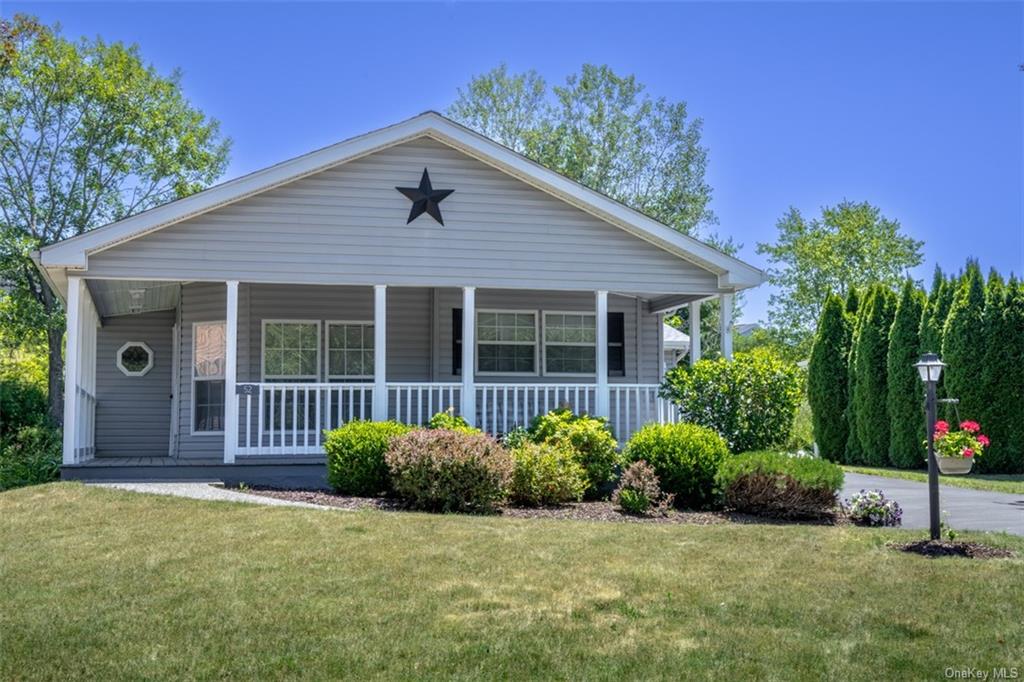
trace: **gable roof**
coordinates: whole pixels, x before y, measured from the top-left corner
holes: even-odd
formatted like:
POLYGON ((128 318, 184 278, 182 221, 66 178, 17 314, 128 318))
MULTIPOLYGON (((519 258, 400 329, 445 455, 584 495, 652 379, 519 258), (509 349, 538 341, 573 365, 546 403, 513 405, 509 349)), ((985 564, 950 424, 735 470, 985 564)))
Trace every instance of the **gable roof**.
POLYGON ((249 174, 43 248, 34 257, 46 269, 85 269, 89 255, 274 188, 403 142, 426 136, 452 147, 659 247, 716 274, 721 287, 739 290, 759 285, 767 279, 762 271, 707 244, 677 231, 627 206, 545 167, 435 112, 430 111, 391 126, 352 138, 249 174))

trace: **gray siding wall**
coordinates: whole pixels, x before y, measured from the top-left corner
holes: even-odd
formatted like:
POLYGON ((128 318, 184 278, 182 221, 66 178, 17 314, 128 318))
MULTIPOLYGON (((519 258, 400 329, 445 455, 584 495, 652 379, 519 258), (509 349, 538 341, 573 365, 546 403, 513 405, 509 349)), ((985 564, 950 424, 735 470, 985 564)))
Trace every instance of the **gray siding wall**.
POLYGON ((235 279, 240 281, 428 286, 465 286, 559 290, 609 290, 655 294, 713 293, 718 289, 715 275, 439 142, 421 138, 310 176, 89 256, 88 275, 201 281, 235 279), (424 167, 428 167, 434 187, 456 189, 443 203, 444 228, 425 215, 406 226, 410 203, 394 187, 417 185, 424 167))
POLYGON ((172 381, 172 327, 175 317, 174 310, 127 316, 107 318, 97 334, 96 383, 96 440, 97 456, 167 456, 169 451, 172 381), (154 353, 154 366, 145 376, 128 377, 116 367, 116 353, 126 342, 144 342, 154 353))

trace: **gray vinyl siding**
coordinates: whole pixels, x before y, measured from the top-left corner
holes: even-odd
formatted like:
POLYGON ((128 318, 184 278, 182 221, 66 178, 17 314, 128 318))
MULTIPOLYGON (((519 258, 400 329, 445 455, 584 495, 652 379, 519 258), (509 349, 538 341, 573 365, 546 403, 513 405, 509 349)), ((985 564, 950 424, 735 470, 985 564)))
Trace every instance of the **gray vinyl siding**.
MULTIPOLYGON (((223 456, 223 434, 192 434, 192 360, 193 350, 192 339, 193 325, 198 322, 223 321, 226 317, 226 286, 222 284, 199 283, 183 285, 181 293, 181 321, 179 329, 180 338, 179 409, 178 426, 179 430, 177 456, 182 459, 215 457, 223 456)), ((239 337, 239 366, 244 368, 248 353, 244 350, 248 347, 247 339, 243 339, 244 327, 239 337)), ((239 307, 241 311, 247 303, 247 287, 239 287, 239 307)))
POLYGON ((479 161, 438 142, 423 137, 315 174, 89 256, 88 275, 203 281, 233 279, 258 282, 464 286, 558 290, 608 290, 654 294, 715 293, 718 289, 715 275, 479 161), (394 187, 417 185, 424 166, 429 168, 434 187, 456 189, 441 205, 446 225, 442 227, 425 214, 406 226, 410 203, 394 187))
POLYGON ((97 456, 126 457, 167 456, 169 451, 172 381, 172 327, 175 317, 174 310, 108 318, 97 332, 96 385, 96 440, 97 456), (153 367, 146 375, 137 377, 126 376, 116 366, 117 353, 126 342, 143 342, 153 350, 153 367))

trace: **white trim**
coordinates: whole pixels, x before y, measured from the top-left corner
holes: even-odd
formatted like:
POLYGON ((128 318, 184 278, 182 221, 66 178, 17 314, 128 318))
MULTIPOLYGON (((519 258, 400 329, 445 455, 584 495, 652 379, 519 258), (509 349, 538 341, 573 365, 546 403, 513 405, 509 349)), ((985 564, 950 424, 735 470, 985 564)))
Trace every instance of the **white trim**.
POLYGON ((171 418, 168 449, 168 456, 174 457, 176 454, 180 416, 180 306, 176 310, 176 317, 175 322, 172 326, 171 388, 171 418))
POLYGON ((297 319, 262 319, 261 324, 260 357, 260 383, 287 382, 318 382, 320 378, 321 360, 322 362, 321 352, 323 344, 321 320, 297 319), (266 329, 267 324, 311 324, 317 327, 317 344, 316 375, 278 375, 268 376, 265 369, 266 329))
POLYGON ((225 325, 225 340, 227 320, 201 320, 192 322, 191 337, 190 342, 191 346, 190 365, 189 369, 190 375, 190 388, 191 392, 190 401, 190 436, 197 437, 211 436, 216 437, 223 436, 225 430, 209 430, 197 431, 195 427, 195 389, 197 381, 225 381, 224 375, 210 376, 199 379, 195 376, 196 346, 196 328, 201 325, 220 324, 225 325))
POLYGON ((80 343, 80 319, 82 294, 85 289, 85 282, 80 277, 70 276, 68 280, 68 293, 66 309, 66 336, 64 388, 64 398, 62 460, 65 465, 74 464, 77 460, 77 447, 76 436, 78 432, 78 390, 80 343))
POLYGON ((225 464, 234 464, 237 447, 239 422, 238 402, 236 392, 239 317, 238 312, 239 281, 226 281, 225 356, 224 421, 225 431, 223 457, 225 464))
POLYGON ((583 310, 570 311, 541 309, 541 371, 544 376, 561 377, 594 378, 597 372, 597 341, 596 336, 598 324, 596 312, 583 310), (546 338, 547 328, 546 315, 560 315, 591 316, 595 318, 595 339, 592 343, 584 342, 548 342, 546 338), (580 347, 591 346, 595 347, 595 371, 587 373, 548 372, 546 365, 547 345, 557 346, 580 347))
POLYGON ((607 327, 608 311, 608 292, 603 290, 595 291, 595 311, 597 327, 596 334, 597 351, 596 360, 596 410, 597 416, 609 418, 611 416, 609 380, 608 373, 608 331, 607 327))
POLYGON ((141 377, 146 375, 154 367, 154 353, 150 346, 144 342, 138 341, 129 341, 120 347, 117 352, 115 358, 115 363, 117 367, 125 376, 132 377, 141 377), (127 369, 123 363, 122 356, 125 350, 134 347, 141 347, 146 350, 148 357, 148 364, 141 370, 135 371, 127 369))
MULTIPOLYGON (((330 373, 330 356, 331 348, 329 344, 330 334, 330 326, 335 325, 367 326, 373 327, 375 323, 371 320, 324 320, 324 347, 323 378, 328 384, 332 379, 345 381, 350 380, 373 380, 373 374, 361 375, 338 375, 330 373)), ((376 354, 376 348, 374 347, 374 357, 376 354)))
POLYGON ((541 313, 540 309, 499 309, 487 308, 485 309, 477 309, 474 316, 474 347, 475 362, 474 371, 476 376, 540 376, 540 352, 538 347, 540 343, 540 319, 541 313), (493 341, 489 340, 481 342, 479 335, 479 314, 532 314, 534 318, 534 324, 535 338, 533 342, 509 341, 493 341), (479 369, 480 356, 479 349, 481 343, 485 345, 534 345, 534 364, 535 370, 531 372, 505 372, 483 371, 479 369))
POLYGON ((463 419, 471 426, 475 426, 477 421, 477 401, 475 381, 476 377, 476 306, 475 287, 469 286, 462 288, 462 319, 460 413, 463 419))
POLYGON ((733 294, 723 294, 719 296, 720 306, 719 320, 720 326, 720 343, 722 356, 727 360, 733 359, 733 294))
POLYGON ((376 421, 386 420, 388 416, 389 399, 387 385, 387 285, 374 285, 374 370, 372 400, 372 418, 376 421))
POLYGON ((701 359, 701 302, 689 302, 689 325, 690 347, 689 354, 691 367, 701 359))

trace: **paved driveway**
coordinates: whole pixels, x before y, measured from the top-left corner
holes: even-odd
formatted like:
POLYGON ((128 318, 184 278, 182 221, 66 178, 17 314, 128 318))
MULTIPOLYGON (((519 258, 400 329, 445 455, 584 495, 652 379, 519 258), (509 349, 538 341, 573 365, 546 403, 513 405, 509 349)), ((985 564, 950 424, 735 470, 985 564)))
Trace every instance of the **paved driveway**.
MULTIPOLYGON (((974 530, 1003 531, 1024 536, 1024 495, 983 491, 940 485, 939 501, 944 521, 956 530, 974 530)), ((907 528, 929 528, 929 509, 927 484, 921 482, 851 473, 846 472, 842 496, 844 500, 862 489, 881 489, 887 496, 897 501, 903 510, 903 526, 907 528)))

